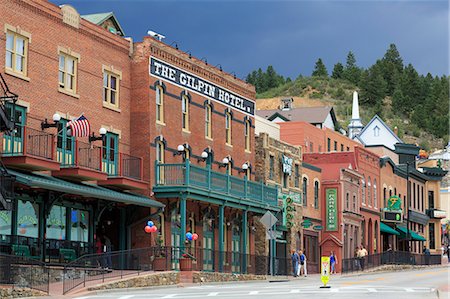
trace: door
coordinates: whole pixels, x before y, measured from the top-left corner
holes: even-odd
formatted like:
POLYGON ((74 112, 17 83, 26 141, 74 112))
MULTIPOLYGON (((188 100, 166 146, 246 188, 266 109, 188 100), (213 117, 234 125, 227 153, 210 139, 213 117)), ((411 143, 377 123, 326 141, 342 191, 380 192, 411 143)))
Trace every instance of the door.
POLYGON ((60 162, 62 167, 66 167, 74 165, 75 157, 74 151, 75 145, 75 138, 71 136, 68 136, 67 131, 67 120, 61 119, 58 124, 57 143, 57 161, 60 162))
POLYGON ((102 154, 102 171, 107 173, 110 176, 115 176, 119 174, 117 173, 118 167, 118 135, 108 132, 103 139, 102 154))
POLYGON ((241 258, 241 239, 239 226, 235 225, 233 226, 232 241, 232 272, 235 273, 240 273, 241 269, 240 270, 241 261, 240 256, 241 258))
POLYGON ((6 107, 6 111, 7 115, 11 117, 11 119, 15 124, 15 130, 11 132, 3 134, 3 148, 2 148, 4 156, 9 156, 22 155, 23 153, 24 130, 26 122, 26 108, 16 105, 14 110, 13 105, 7 102, 6 107))
POLYGON ((213 271, 214 259, 213 260, 214 252, 214 236, 213 232, 209 231, 204 231, 203 242, 203 270, 208 271, 213 271))
POLYGON ((172 269, 175 270, 179 270, 179 260, 181 257, 181 253, 180 249, 181 243, 181 234, 179 229, 176 229, 172 228, 171 236, 172 256, 172 269))

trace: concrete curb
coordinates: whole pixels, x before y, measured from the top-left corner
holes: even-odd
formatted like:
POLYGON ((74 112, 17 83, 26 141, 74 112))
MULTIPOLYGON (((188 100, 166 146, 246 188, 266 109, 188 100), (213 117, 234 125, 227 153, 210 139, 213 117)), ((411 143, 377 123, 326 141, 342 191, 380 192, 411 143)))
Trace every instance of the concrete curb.
POLYGON ((387 270, 383 269, 371 271, 362 271, 354 273, 348 274, 341 274, 340 276, 341 278, 352 277, 356 277, 364 275, 368 275, 384 273, 395 272, 407 271, 414 270, 429 269, 450 267, 450 264, 442 264, 440 265, 420 266, 414 266, 406 268, 396 268, 387 270))

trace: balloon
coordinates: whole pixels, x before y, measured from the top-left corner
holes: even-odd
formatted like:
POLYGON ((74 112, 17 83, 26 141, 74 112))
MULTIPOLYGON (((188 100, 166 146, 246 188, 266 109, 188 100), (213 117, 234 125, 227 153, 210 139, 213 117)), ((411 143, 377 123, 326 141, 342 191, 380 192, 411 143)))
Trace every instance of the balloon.
POLYGON ((150 231, 152 232, 156 232, 157 231, 157 227, 156 226, 152 226, 151 228, 150 226, 150 231))
POLYGON ((147 224, 149 227, 153 227, 154 225, 153 221, 148 221, 147 224))
POLYGON ((144 230, 145 230, 146 233, 151 233, 151 227, 149 226, 145 226, 144 230))
POLYGON ((186 232, 186 237, 190 242, 192 239, 192 233, 188 232, 187 234, 186 232))
POLYGON ((194 233, 192 236, 192 238, 194 241, 198 239, 198 234, 194 233))

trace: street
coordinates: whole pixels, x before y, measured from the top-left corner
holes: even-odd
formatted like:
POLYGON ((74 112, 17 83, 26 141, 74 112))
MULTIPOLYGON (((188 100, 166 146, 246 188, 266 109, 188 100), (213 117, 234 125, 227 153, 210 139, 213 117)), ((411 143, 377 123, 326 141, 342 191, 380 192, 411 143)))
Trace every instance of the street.
POLYGON ((106 299, 110 298, 125 299, 156 298, 164 299, 169 298, 203 298, 207 297, 226 298, 271 298, 278 296, 285 298, 307 298, 312 296, 316 299, 323 298, 361 298, 361 297, 386 299, 391 298, 440 298, 449 298, 450 268, 434 268, 397 272, 344 276, 337 275, 330 278, 329 289, 320 288, 321 283, 319 274, 288 281, 265 282, 242 282, 236 283, 196 285, 183 287, 176 287, 145 289, 132 289, 94 294, 74 297, 76 299, 106 299), (439 297, 437 290, 441 291, 439 297))

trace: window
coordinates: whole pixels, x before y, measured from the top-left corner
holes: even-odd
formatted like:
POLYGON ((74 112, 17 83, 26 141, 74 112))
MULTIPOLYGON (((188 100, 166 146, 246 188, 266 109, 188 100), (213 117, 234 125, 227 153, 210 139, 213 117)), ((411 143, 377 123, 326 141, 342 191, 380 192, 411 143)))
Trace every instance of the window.
POLYGON ((71 208, 70 219, 70 225, 71 231, 70 238, 72 241, 89 242, 89 213, 88 211, 71 208))
POLYGON ((327 151, 330 152, 331 150, 331 142, 330 138, 327 138, 327 151))
POLYGON ((364 178, 361 183, 362 189, 361 187, 362 195, 362 204, 364 204, 365 206, 366 202, 366 184, 364 178))
POLYGON ((225 115, 225 120, 226 140, 226 144, 231 145, 232 143, 232 119, 231 114, 230 112, 226 112, 225 115))
POLYGON ((436 249, 435 234, 435 223, 430 222, 429 225, 429 249, 436 249))
POLYGON ((250 122, 251 121, 247 120, 245 122, 244 134, 245 138, 245 149, 246 151, 250 151, 251 139, 251 129, 250 122))
POLYGON ((307 206, 307 190, 308 180, 305 176, 303 179, 303 205, 306 206, 307 206))
POLYGON ((376 179, 374 179, 373 186, 373 204, 374 208, 377 208, 377 184, 376 179))
POLYGON ((164 163, 164 155, 165 147, 163 142, 162 141, 158 141, 156 144, 156 159, 158 162, 159 163, 164 163))
POLYGON ((371 188, 371 180, 369 176, 367 184, 367 202, 369 206, 372 206, 371 188))
POLYGON ((350 148, 348 147, 346 147, 346 151, 349 152, 350 150, 350 148))
POLYGON ((0 235, 2 236, 11 235, 12 221, 12 211, 4 210, 0 210, 0 235))
POLYGON ((210 138, 212 138, 212 106, 208 104, 206 104, 205 107, 205 137, 210 138))
POLYGON ((62 240, 66 239, 66 207, 55 205, 53 205, 47 218, 46 238, 51 239, 62 240))
POLYGON ((433 209, 435 208, 434 203, 434 191, 428 191, 428 207, 429 209, 433 209))
POLYGON ((75 146, 75 137, 69 136, 68 131, 67 124, 67 120, 61 119, 58 123, 57 131, 58 129, 57 138, 57 161, 60 162, 63 166, 74 165, 75 159, 75 154, 74 150, 75 146))
POLYGON ((300 177, 299 166, 298 164, 295 164, 294 169, 295 174, 293 175, 295 175, 294 182, 294 186, 297 188, 301 187, 299 185, 300 182, 299 181, 300 177))
POLYGON ((313 153, 314 151, 314 146, 312 142, 310 142, 310 152, 313 153))
POLYGON ((385 186, 383 189, 383 194, 384 204, 386 207, 387 203, 387 196, 386 198, 387 194, 387 189, 385 186))
POLYGON ((347 212, 350 208, 349 195, 349 193, 346 193, 346 200, 345 202, 347 212))
POLYGON ((184 95, 182 97, 182 129, 186 131, 189 131, 189 100, 188 96, 184 95))
POLYGON ((315 181, 314 186, 314 205, 315 209, 319 209, 319 182, 317 181, 315 181))
POLYGON ((107 173, 109 175, 114 176, 118 174, 118 135, 110 132, 108 132, 102 140, 102 171, 107 173))
POLYGON ((114 107, 118 108, 119 106, 119 88, 120 76, 111 72, 104 70, 103 77, 103 103, 108 107, 114 107))
POLYGON ((283 173, 283 188, 289 188, 289 174, 287 173, 283 173))
POLYGON ((164 92, 162 86, 157 85, 155 90, 156 96, 156 122, 163 123, 164 123, 164 92))
POLYGON ((270 155, 269 160, 269 179, 272 180, 274 179, 274 156, 270 155))
POLYGON ((38 238, 39 224, 39 205, 36 203, 32 203, 29 201, 18 200, 17 219, 17 235, 22 236, 34 238, 38 238))
POLYGON ((340 146, 340 151, 343 152, 344 150, 344 146, 342 143, 340 146))
POLYGON ((6 70, 23 76, 27 76, 27 66, 28 50, 28 46, 30 35, 26 34, 22 35, 18 33, 8 29, 6 33, 6 49, 5 66, 6 70))
POLYGON ((60 90, 66 91, 71 93, 76 94, 77 90, 77 69, 78 59, 65 53, 59 53, 59 71, 58 76, 59 86, 60 90))
POLYGON ((318 152, 321 153, 322 151, 321 145, 319 145, 318 148, 318 152))
POLYGON ((334 141, 334 151, 337 151, 337 141, 334 141))
POLYGON ((421 210, 423 211, 425 210, 424 201, 424 188, 425 187, 421 186, 421 210))
POLYGON ((353 202, 352 200, 353 205, 352 209, 355 213, 357 210, 356 196, 354 193, 353 198, 353 202))

